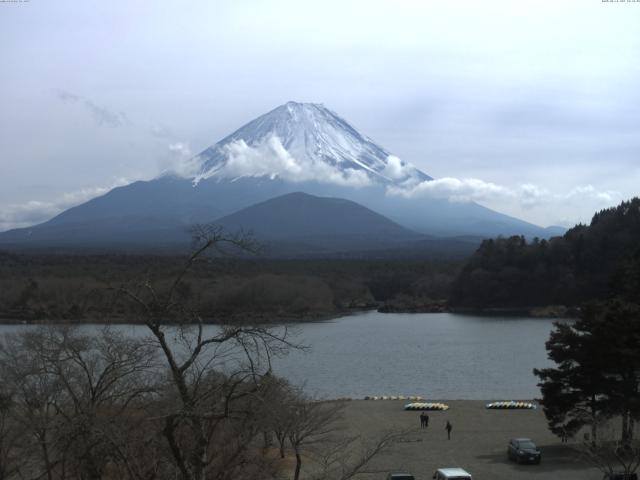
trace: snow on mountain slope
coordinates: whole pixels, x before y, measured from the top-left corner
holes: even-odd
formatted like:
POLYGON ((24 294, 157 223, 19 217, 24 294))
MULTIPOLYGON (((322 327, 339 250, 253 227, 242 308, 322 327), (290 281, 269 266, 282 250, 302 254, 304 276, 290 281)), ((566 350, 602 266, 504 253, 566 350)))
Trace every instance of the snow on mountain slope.
POLYGON ((400 185, 412 185, 432 178, 413 166, 388 153, 333 112, 319 104, 288 102, 250 122, 197 156, 195 160, 201 165, 201 169, 194 179, 196 183, 207 178, 234 178, 246 176, 264 176, 296 182, 314 181, 346 186, 361 187, 373 184, 400 185))

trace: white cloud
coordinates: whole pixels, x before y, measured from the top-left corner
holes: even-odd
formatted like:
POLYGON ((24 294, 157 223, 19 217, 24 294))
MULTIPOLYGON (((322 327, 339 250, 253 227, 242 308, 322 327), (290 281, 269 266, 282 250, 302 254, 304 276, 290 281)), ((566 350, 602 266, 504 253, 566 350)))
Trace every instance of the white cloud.
POLYGON ((127 122, 127 116, 122 112, 118 112, 111 110, 104 106, 98 105, 88 98, 76 95, 72 93, 62 90, 54 90, 55 95, 64 103, 79 104, 83 106, 90 114, 98 126, 107 126, 113 128, 121 126, 127 122))
POLYGON ((524 184, 520 186, 520 202, 524 208, 531 208, 539 204, 544 201, 544 199, 551 197, 551 193, 547 190, 536 185, 532 184, 524 184))
POLYGON ((105 187, 93 187, 65 193, 56 199, 51 201, 41 201, 33 200, 18 204, 12 204, 0 207, 0 231, 10 230, 9 229, 25 227, 46 221, 65 210, 72 207, 104 194, 116 187, 125 185, 131 182, 124 178, 119 178, 112 185, 105 187))
POLYGON ((409 174, 406 170, 406 164, 398 157, 390 154, 387 158, 387 163, 382 173, 384 175, 389 178, 394 179, 399 179, 404 178, 409 174))
POLYGON ((521 205, 525 208, 531 208, 548 205, 554 203, 574 204, 578 206, 587 201, 595 207, 611 205, 622 201, 622 193, 609 190, 600 191, 591 185, 579 186, 574 187, 567 192, 553 193, 546 189, 532 184, 525 184, 520 186, 517 192, 521 205))
POLYGON ((160 162, 160 167, 162 171, 170 171, 180 176, 187 178, 192 178, 199 174, 201 170, 201 163, 199 158, 194 155, 188 143, 184 142, 177 142, 168 145, 167 150, 167 154, 160 162))
POLYGON ((173 132, 166 125, 155 124, 150 128, 150 132, 153 137, 160 139, 166 139, 171 138, 175 136, 173 132))
MULTIPOLYGON (((590 216, 598 209, 615 205, 623 199, 623 195, 619 192, 608 190, 600 190, 592 185, 576 186, 565 192, 553 192, 547 189, 531 183, 521 184, 514 187, 505 186, 475 178, 467 178, 461 179, 449 177, 429 181, 425 181, 413 186, 387 187, 387 194, 401 196, 409 198, 418 197, 426 197, 446 199, 452 202, 468 202, 477 201, 500 211, 504 211, 519 217, 525 211, 549 214, 565 214, 582 209, 590 216)), ((555 221, 554 224, 572 225, 576 223, 577 219, 573 221, 555 221)))
POLYGON ((417 197, 422 196, 446 199, 453 202, 465 202, 480 201, 498 198, 507 198, 512 199, 516 197, 515 192, 508 188, 489 182, 474 178, 469 178, 461 179, 449 177, 437 179, 428 181, 424 181, 412 186, 406 188, 402 187, 389 187, 386 192, 391 195, 398 195, 406 197, 417 197))
POLYGON ((220 167, 208 172, 196 180, 209 177, 214 175, 229 178, 245 176, 264 176, 279 177, 286 180, 296 182, 315 181, 345 186, 360 187, 370 185, 371 181, 365 171, 350 168, 342 169, 337 168, 323 161, 305 157, 295 158, 286 150, 278 136, 270 136, 258 144, 250 146, 243 139, 229 143, 223 147, 222 153, 226 158, 226 162, 220 167))
POLYGON ((560 197, 568 200, 573 199, 581 199, 586 198, 601 201, 606 203, 617 202, 621 200, 621 193, 614 191, 599 191, 590 185, 585 186, 576 187, 569 191, 568 193, 560 197))

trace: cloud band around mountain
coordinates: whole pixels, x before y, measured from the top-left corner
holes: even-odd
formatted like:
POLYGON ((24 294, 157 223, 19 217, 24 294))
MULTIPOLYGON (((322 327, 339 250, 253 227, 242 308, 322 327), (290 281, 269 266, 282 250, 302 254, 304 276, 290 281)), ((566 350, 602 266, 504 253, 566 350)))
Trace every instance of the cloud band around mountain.
POLYGON ((568 202, 589 200, 606 207, 621 200, 621 193, 608 190, 599 190, 591 185, 577 186, 564 193, 554 193, 546 189, 533 184, 522 184, 515 187, 509 187, 475 178, 465 178, 445 177, 410 185, 391 186, 387 188, 387 195, 400 196, 407 198, 425 197, 445 199, 454 202, 479 202, 504 201, 517 202, 525 208, 533 208, 561 202, 568 202))
POLYGON ((270 136, 255 145, 249 145, 242 139, 228 143, 222 147, 222 153, 227 158, 224 164, 204 173, 196 178, 196 182, 212 176, 227 178, 235 178, 245 176, 268 176, 272 178, 278 177, 288 181, 295 182, 316 181, 344 186, 361 187, 371 185, 372 181, 364 170, 357 170, 353 168, 339 168, 326 162, 295 158, 287 150, 277 136, 270 136))

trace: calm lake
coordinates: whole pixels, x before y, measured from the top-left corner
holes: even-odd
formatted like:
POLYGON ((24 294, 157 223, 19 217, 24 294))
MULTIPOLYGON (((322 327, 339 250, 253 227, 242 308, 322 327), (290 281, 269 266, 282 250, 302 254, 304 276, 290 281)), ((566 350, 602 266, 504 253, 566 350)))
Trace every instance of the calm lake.
MULTIPOLYGON (((549 365, 544 345, 552 328, 553 319, 478 316, 449 314, 385 314, 370 312, 321 322, 294 324, 298 341, 310 347, 308 352, 296 351, 274 362, 275 372, 302 386, 313 396, 324 398, 348 397, 361 398, 367 395, 419 395, 431 399, 530 399, 540 396, 536 378, 531 369, 549 365)), ((146 334, 145 326, 117 326, 134 335, 146 334)), ((0 333, 25 328, 24 326, 6 325, 0 327, 0 333)), ((83 328, 99 328, 90 325, 83 328)))
POLYGON ((305 383, 307 391, 318 396, 361 398, 366 395, 418 395, 432 399, 532 399, 540 395, 532 368, 551 365, 546 356, 545 343, 552 328, 553 319, 472 316, 451 314, 385 314, 371 312, 359 315, 340 318, 326 322, 300 325, 301 336, 312 350, 305 354, 297 353, 276 362, 277 371, 299 385, 305 383))

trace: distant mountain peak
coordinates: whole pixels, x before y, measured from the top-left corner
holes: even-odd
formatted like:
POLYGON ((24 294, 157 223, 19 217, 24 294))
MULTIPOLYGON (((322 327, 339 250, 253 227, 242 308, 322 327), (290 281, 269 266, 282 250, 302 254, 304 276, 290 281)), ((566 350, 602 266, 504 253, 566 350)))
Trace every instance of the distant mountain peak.
POLYGON ((340 237, 350 237, 351 241, 356 240, 361 245, 352 244, 350 248, 366 250, 370 248, 369 241, 375 243, 383 238, 386 245, 422 239, 423 236, 404 227, 356 202, 346 199, 311 195, 304 192, 291 192, 250 206, 219 219, 214 222, 229 231, 250 230, 260 239, 296 239, 305 238, 307 242, 325 241, 329 238, 336 240, 340 237))
POLYGON ((295 182, 313 181, 359 187, 374 184, 410 184, 432 179, 428 175, 390 153, 362 134, 345 120, 322 104, 290 101, 248 123, 197 156, 196 160, 201 167, 195 182, 211 177, 234 178, 247 176, 277 178, 295 182))
POLYGON ((299 108, 307 106, 319 108, 325 108, 324 104, 320 103, 302 102, 298 102, 290 100, 285 104, 280 107, 285 106, 289 108, 299 108))

